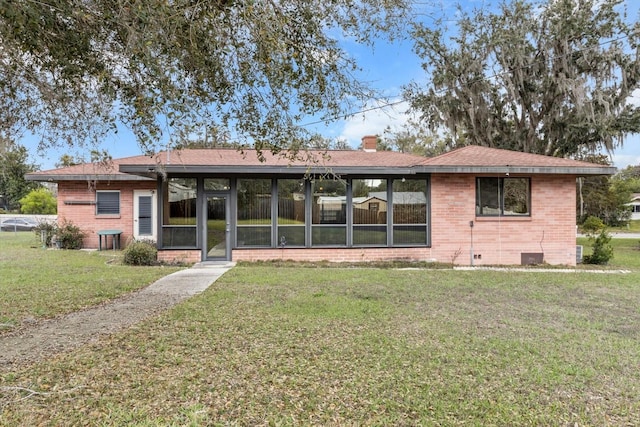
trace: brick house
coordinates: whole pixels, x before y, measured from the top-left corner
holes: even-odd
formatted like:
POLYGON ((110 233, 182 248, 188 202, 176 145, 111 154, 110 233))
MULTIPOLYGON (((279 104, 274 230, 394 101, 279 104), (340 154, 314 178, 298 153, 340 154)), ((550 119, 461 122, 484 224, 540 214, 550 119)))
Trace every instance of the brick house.
POLYGON ((159 153, 156 157, 140 156, 116 159, 110 165, 86 164, 28 174, 27 180, 57 182, 59 221, 69 220, 88 233, 83 246, 95 249, 98 245, 97 231, 108 229, 121 230, 123 244, 136 238, 156 241, 160 260, 172 261, 290 259, 316 261, 431 260, 439 262, 480 265, 506 265, 540 263, 571 265, 576 264, 576 177, 613 174, 616 168, 572 160, 473 146, 461 148, 433 158, 375 150, 376 137, 364 137, 362 151, 306 152, 294 158, 264 152, 262 161, 253 153, 228 149, 186 150, 159 153))

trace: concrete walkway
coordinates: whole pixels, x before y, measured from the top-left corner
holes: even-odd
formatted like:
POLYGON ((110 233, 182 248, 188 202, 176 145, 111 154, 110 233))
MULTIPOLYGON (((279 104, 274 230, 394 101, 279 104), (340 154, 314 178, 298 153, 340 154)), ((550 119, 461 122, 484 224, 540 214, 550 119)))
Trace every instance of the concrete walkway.
POLYGON ((191 268, 179 271, 162 278, 146 288, 94 307, 49 320, 35 321, 30 325, 20 328, 14 332, 0 337, 0 368, 9 367, 13 365, 31 363, 50 357, 55 354, 71 350, 106 335, 114 333, 170 308, 184 300, 204 291, 221 276, 235 265, 234 263, 199 263, 191 268))
POLYGON ((160 279, 140 292, 142 295, 151 294, 160 294, 180 296, 186 298, 202 292, 206 289, 227 271, 235 265, 235 263, 227 262, 203 262, 195 264, 192 268, 179 271, 160 279))

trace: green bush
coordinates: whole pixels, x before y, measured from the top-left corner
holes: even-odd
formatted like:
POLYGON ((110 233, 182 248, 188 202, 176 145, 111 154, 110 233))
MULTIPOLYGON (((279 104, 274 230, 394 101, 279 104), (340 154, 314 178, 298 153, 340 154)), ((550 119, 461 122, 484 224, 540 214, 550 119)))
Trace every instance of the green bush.
POLYGON ((123 252, 124 256, 123 263, 129 265, 152 265, 156 264, 157 258, 157 249, 153 242, 143 241, 134 241, 127 246, 123 252))
POLYGON ((609 260, 613 257, 613 248, 610 243, 611 237, 604 228, 603 228, 597 236, 590 236, 589 238, 593 243, 592 255, 585 255, 583 262, 586 264, 595 264, 600 265, 607 264, 609 260))
POLYGON ((54 222, 42 221, 34 228, 34 232, 37 240, 45 246, 51 246, 53 237, 56 235, 58 229, 57 224, 54 222))
POLYGON ((604 222, 600 218, 593 216, 589 216, 584 221, 581 226, 582 230, 585 234, 594 235, 596 234, 605 228, 604 222))
POLYGON ((55 214, 57 211, 57 201, 53 194, 45 188, 38 188, 33 190, 20 200, 21 212, 27 214, 55 214))
POLYGON ((65 249, 80 249, 83 244, 83 240, 86 234, 79 227, 75 225, 71 222, 65 220, 58 228, 56 232, 56 242, 60 248, 65 249))

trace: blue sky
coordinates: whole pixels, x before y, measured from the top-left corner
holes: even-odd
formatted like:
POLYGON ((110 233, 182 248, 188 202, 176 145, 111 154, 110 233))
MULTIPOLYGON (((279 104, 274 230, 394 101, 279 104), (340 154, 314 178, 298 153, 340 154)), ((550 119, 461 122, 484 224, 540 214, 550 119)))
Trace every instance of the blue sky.
MULTIPOLYGON (((343 40, 346 50, 357 59, 363 70, 359 77, 368 82, 392 101, 400 101, 402 86, 414 81, 424 81, 426 77, 420 65, 420 60, 412 51, 412 42, 408 40, 400 40, 392 43, 382 40, 377 42, 373 48, 358 46, 348 40, 343 40)), ((345 119, 336 121, 330 125, 314 125, 309 128, 329 138, 343 138, 354 148, 358 146, 362 137, 366 135, 377 134, 381 135, 386 127, 398 128, 409 118, 404 114, 407 104, 401 103, 393 106, 374 110, 345 119)), ((36 139, 27 137, 17 141, 28 148, 31 154, 31 160, 43 169, 51 169, 63 154, 87 158, 89 154, 78 149, 51 149, 44 152, 38 152, 36 139)), ((100 148, 106 150, 115 158, 139 155, 141 151, 132 134, 122 127, 118 133, 107 137, 100 148)), ((628 136, 624 141, 622 148, 616 150, 612 157, 615 167, 622 168, 632 165, 640 164, 640 134, 628 136)), ((453 17, 456 9, 446 3, 441 3, 439 7, 423 12, 442 14, 453 17)), ((466 3, 477 6, 490 4, 491 0, 472 1, 466 3)), ((635 92, 631 102, 640 106, 640 90, 635 92)), ((376 101, 372 100, 365 108, 377 107, 376 101)), ((630 14, 635 16, 639 14, 630 7, 630 14)))

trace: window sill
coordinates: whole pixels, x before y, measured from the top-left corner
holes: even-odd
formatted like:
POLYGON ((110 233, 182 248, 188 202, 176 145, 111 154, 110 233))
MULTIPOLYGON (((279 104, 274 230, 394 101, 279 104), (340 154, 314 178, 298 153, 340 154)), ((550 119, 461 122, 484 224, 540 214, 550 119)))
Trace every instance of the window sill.
POLYGON ((96 214, 96 219, 120 219, 122 215, 118 214, 96 214))
POLYGON ((475 221, 478 222, 528 222, 532 221, 532 217, 529 215, 525 216, 476 216, 475 221))

